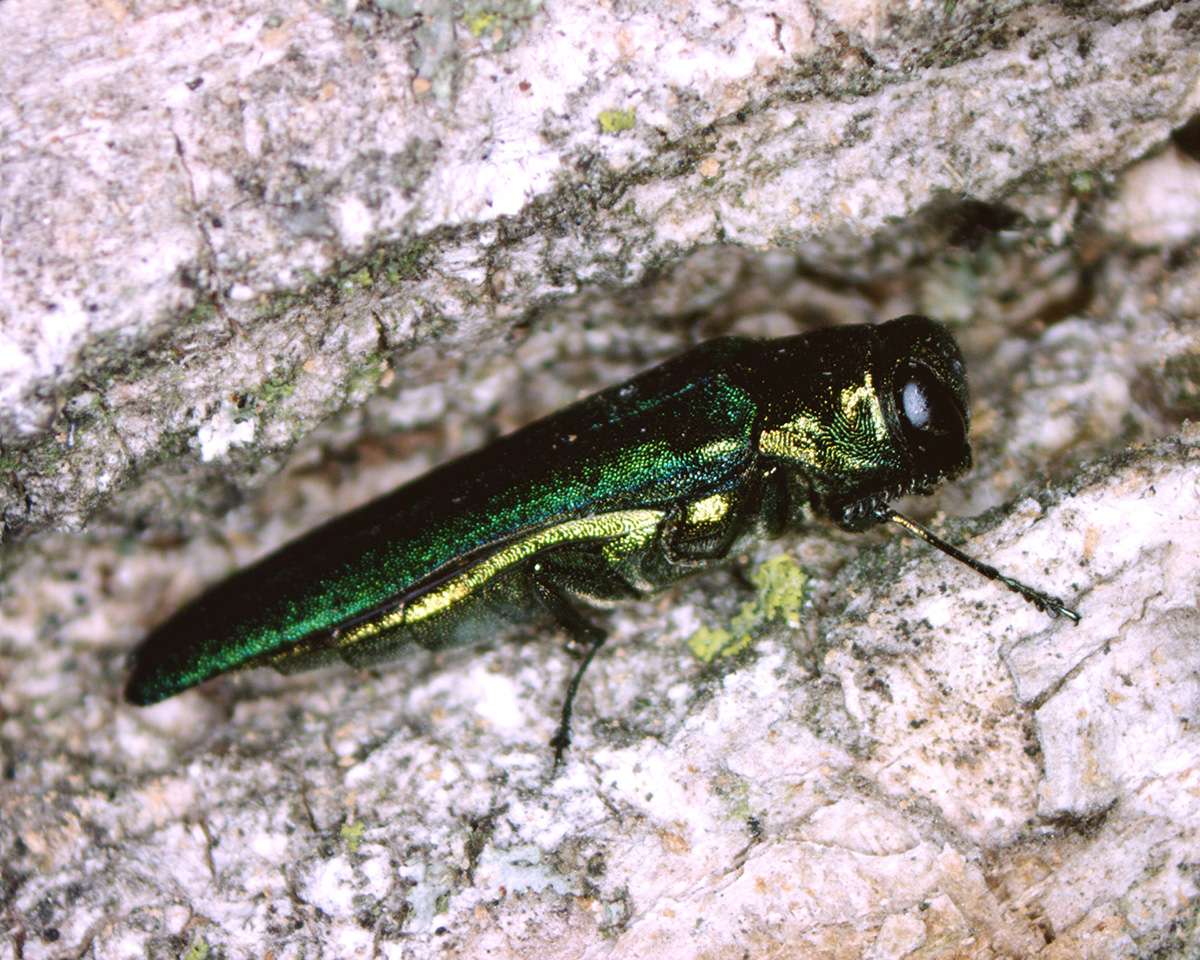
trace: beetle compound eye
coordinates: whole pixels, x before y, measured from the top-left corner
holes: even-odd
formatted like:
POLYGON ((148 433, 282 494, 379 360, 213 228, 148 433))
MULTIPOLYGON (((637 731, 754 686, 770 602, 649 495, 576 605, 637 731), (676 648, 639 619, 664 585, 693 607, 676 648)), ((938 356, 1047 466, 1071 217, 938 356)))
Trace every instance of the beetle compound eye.
POLYGON ((928 453, 959 447, 965 438, 966 430, 963 414, 953 393, 925 366, 913 363, 904 363, 896 373, 896 408, 905 437, 915 452, 928 453))
POLYGON ((901 407, 905 417, 909 424, 918 430, 925 431, 930 429, 932 417, 928 396, 922 384, 915 380, 909 380, 904 386, 901 393, 902 403, 901 407))

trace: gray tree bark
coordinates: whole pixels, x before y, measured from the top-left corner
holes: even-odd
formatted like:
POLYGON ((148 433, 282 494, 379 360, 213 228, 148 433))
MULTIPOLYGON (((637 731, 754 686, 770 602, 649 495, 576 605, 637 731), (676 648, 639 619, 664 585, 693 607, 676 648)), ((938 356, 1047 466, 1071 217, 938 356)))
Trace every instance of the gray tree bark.
POLYGON ((1196 465, 1200 408, 1200 173, 1200 3, 490 4, 61 5, 15 0, 0 7, 0 508, 4 529, 0 635, 0 956, 436 956, 1191 957, 1197 953, 1200 720, 1196 465), (618 611, 584 689, 567 769, 550 779, 548 742, 573 660, 552 637, 355 672, 228 677, 144 711, 120 703, 124 658, 149 628, 193 593, 321 520, 697 340, 727 332, 771 334, 911 312, 944 318, 962 343, 973 375, 975 470, 924 508, 971 519, 931 522, 973 554, 1078 604, 1083 623, 1052 622, 993 584, 904 539, 835 534, 819 523, 740 560, 757 592, 720 573, 618 611), (699 656, 718 632, 750 643, 735 659, 699 656))

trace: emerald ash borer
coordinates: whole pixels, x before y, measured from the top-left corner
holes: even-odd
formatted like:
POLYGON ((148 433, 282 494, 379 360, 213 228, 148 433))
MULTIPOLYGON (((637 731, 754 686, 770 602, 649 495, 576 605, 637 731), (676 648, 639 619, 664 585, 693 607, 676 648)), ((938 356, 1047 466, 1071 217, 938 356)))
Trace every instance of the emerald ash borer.
POLYGON ((151 633, 135 654, 126 696, 133 704, 150 705, 232 669, 270 665, 286 673, 339 660, 360 668, 417 647, 432 650, 494 638, 511 626, 549 620, 588 645, 582 664, 572 679, 555 743, 558 754, 568 745, 571 702, 583 671, 606 635, 583 611, 646 595, 723 559, 753 538, 774 538, 807 513, 821 514, 850 532, 893 520, 926 542, 1016 592, 1051 617, 1079 618, 1063 602, 981 564, 893 510, 889 501, 908 493, 925 494, 970 466, 967 383, 962 355, 948 331, 928 318, 907 316, 881 324, 839 327, 778 339, 723 338, 701 344, 624 383, 611 387, 441 467, 391 493, 309 533, 196 598, 151 633))

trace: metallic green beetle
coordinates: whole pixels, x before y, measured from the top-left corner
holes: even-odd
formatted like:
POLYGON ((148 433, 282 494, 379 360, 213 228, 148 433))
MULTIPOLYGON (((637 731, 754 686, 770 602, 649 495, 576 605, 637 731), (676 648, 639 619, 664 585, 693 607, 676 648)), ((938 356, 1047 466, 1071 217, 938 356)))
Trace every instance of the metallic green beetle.
POLYGON ((450 463, 370 504, 322 526, 200 596, 152 632, 136 654, 126 696, 133 704, 150 705, 231 669, 269 665, 288 673, 340 659, 358 668, 397 655, 414 646, 432 650, 493 638, 510 625, 553 620, 591 647, 570 688, 556 744, 559 755, 567 742, 571 702, 583 670, 605 636, 580 610, 641 596, 722 560, 751 538, 776 537, 809 510, 850 531, 892 520, 990 578, 998 580, 1052 616, 1079 617, 1061 602, 972 559, 892 510, 888 501, 908 493, 926 493, 970 467, 967 385, 962 355, 947 330, 927 318, 911 316, 880 324, 836 328, 772 340, 729 338, 710 341, 450 463))

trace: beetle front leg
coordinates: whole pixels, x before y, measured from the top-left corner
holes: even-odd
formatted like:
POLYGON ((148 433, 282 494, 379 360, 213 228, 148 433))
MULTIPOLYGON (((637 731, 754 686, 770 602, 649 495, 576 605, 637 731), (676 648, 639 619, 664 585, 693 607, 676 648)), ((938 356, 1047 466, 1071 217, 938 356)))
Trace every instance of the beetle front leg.
MULTIPOLYGON (((735 544, 759 518, 764 508, 764 494, 767 488, 767 476, 749 471, 736 484, 699 499, 679 502, 672 506, 663 523, 662 547, 667 560, 674 564, 703 566, 726 557, 735 544)), ((778 527, 773 518, 764 518, 767 526, 778 527)), ((774 512, 774 497, 770 512, 774 512)))

